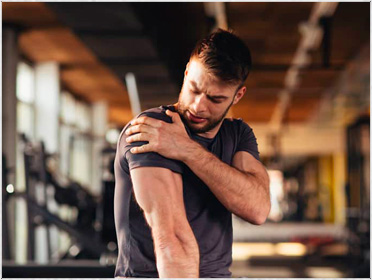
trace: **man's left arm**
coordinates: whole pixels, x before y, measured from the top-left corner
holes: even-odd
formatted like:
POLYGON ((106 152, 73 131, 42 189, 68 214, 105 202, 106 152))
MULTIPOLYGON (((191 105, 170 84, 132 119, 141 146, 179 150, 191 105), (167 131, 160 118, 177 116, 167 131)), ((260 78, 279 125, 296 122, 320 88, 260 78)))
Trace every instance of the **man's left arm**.
POLYGON ((232 167, 225 163, 198 144, 195 145, 191 143, 187 148, 188 156, 184 159, 184 163, 207 185, 221 203, 230 211, 236 215, 249 222, 258 225, 264 223, 270 211, 270 202, 269 179, 268 175, 264 166, 250 154, 248 152, 240 151, 235 154, 233 158, 232 167))
POLYGON ((210 189, 221 203, 230 211, 236 215, 249 222, 257 225, 264 223, 270 211, 270 206, 269 178, 264 166, 249 153, 244 151, 238 151, 233 158, 232 167, 225 163, 208 151, 204 149, 201 145, 189 138, 179 115, 168 110, 166 113, 172 117, 173 123, 168 123, 147 117, 138 118, 134 121, 132 127, 128 129, 126 133, 131 136, 127 138, 127 142, 146 141, 149 143, 138 147, 131 148, 131 153, 141 153, 153 151, 158 153, 165 157, 175 159, 184 162, 210 189))

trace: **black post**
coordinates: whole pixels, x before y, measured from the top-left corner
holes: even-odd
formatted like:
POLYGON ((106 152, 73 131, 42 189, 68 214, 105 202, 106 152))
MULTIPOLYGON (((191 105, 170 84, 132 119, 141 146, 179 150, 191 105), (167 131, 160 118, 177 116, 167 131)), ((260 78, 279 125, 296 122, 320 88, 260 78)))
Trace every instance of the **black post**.
POLYGON ((10 253, 9 232, 8 215, 7 210, 7 204, 9 196, 6 190, 6 186, 8 185, 7 180, 7 168, 5 155, 3 153, 2 158, 2 256, 3 260, 9 260, 10 258, 10 253))
MULTIPOLYGON (((40 147, 40 152, 39 150, 40 156, 40 160, 39 164, 40 164, 39 174, 39 178, 41 181, 43 185, 44 196, 45 200, 45 206, 47 210, 48 208, 48 202, 47 204, 48 199, 47 194, 48 180, 46 164, 47 158, 45 151, 45 146, 43 142, 41 140, 40 147)), ((45 224, 47 232, 47 238, 46 242, 47 246, 47 256, 48 260, 50 260, 52 252, 51 251, 51 237, 50 239, 51 232, 50 227, 48 222, 45 223, 45 224)))
MULTIPOLYGON (((33 219, 35 216, 32 208, 27 201, 27 211, 28 223, 27 246, 27 260, 34 261, 35 257, 35 227, 33 219)), ((34 182, 32 181, 31 170, 31 157, 27 141, 24 141, 24 162, 25 182, 26 192, 28 197, 34 198, 34 182)))

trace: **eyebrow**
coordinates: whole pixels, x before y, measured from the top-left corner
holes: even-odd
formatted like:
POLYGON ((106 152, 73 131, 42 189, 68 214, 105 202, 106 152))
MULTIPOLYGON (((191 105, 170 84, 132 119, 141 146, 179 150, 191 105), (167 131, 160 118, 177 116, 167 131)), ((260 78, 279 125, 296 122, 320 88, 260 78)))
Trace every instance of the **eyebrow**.
MULTIPOLYGON (((224 100, 228 98, 227 96, 221 95, 213 95, 205 94, 209 97, 207 98, 214 99, 222 99, 224 100)), ((200 90, 197 85, 196 82, 192 81, 190 81, 190 83, 195 90, 200 91, 200 90)))

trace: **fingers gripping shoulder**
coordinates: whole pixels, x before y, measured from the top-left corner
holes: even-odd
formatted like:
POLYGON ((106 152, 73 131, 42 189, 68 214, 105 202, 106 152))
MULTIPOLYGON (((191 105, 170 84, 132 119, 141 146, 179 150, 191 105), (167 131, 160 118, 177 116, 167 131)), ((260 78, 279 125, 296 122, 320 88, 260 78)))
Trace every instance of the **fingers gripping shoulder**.
MULTIPOLYGON (((128 143, 126 140, 128 136, 124 133, 132 126, 129 123, 124 129, 118 147, 119 152, 122 156, 121 158, 124 163, 128 165, 129 171, 139 167, 161 167, 166 168, 178 173, 183 173, 184 168, 182 163, 178 161, 166 158, 154 152, 149 152, 138 154, 132 153, 131 149, 135 147, 140 147, 149 143, 146 141, 141 141, 128 143)), ((161 121, 170 123, 172 121, 171 117, 170 117, 165 114, 165 110, 157 109, 153 109, 150 111, 146 111, 138 115, 136 119, 143 117, 155 119, 157 121, 161 120, 161 121)))
MULTIPOLYGON (((124 156, 127 157, 127 153, 129 152, 131 148, 140 146, 144 145, 148 143, 147 141, 140 141, 129 143, 125 140, 129 137, 126 133, 128 129, 132 128, 132 123, 135 121, 141 120, 143 122, 152 121, 150 120, 163 121, 169 123, 173 122, 172 121, 171 117, 168 116, 162 111, 158 108, 154 109, 151 109, 147 111, 143 112, 130 121, 130 123, 123 129, 122 134, 121 142, 120 144, 125 151, 125 152, 124 156)), ((134 131, 137 132, 139 131, 134 131)))

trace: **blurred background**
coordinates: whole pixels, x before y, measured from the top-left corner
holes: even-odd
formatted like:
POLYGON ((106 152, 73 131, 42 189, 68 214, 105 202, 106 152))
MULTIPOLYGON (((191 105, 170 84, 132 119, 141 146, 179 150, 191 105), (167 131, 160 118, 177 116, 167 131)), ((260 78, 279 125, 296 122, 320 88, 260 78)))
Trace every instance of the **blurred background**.
POLYGON ((217 28, 231 29, 245 41, 252 53, 253 67, 246 83, 247 94, 229 113, 232 117, 243 118, 253 129, 257 137, 261 158, 270 173, 272 208, 268 221, 263 226, 254 226, 234 217, 234 237, 232 273, 234 277, 333 277, 370 277, 370 3, 324 2, 200 3, 74 3, 2 2, 2 277, 113 277, 117 248, 113 216, 113 200, 114 186, 113 163, 118 135, 127 122, 142 110, 176 102, 182 84, 183 72, 195 42, 217 28))

